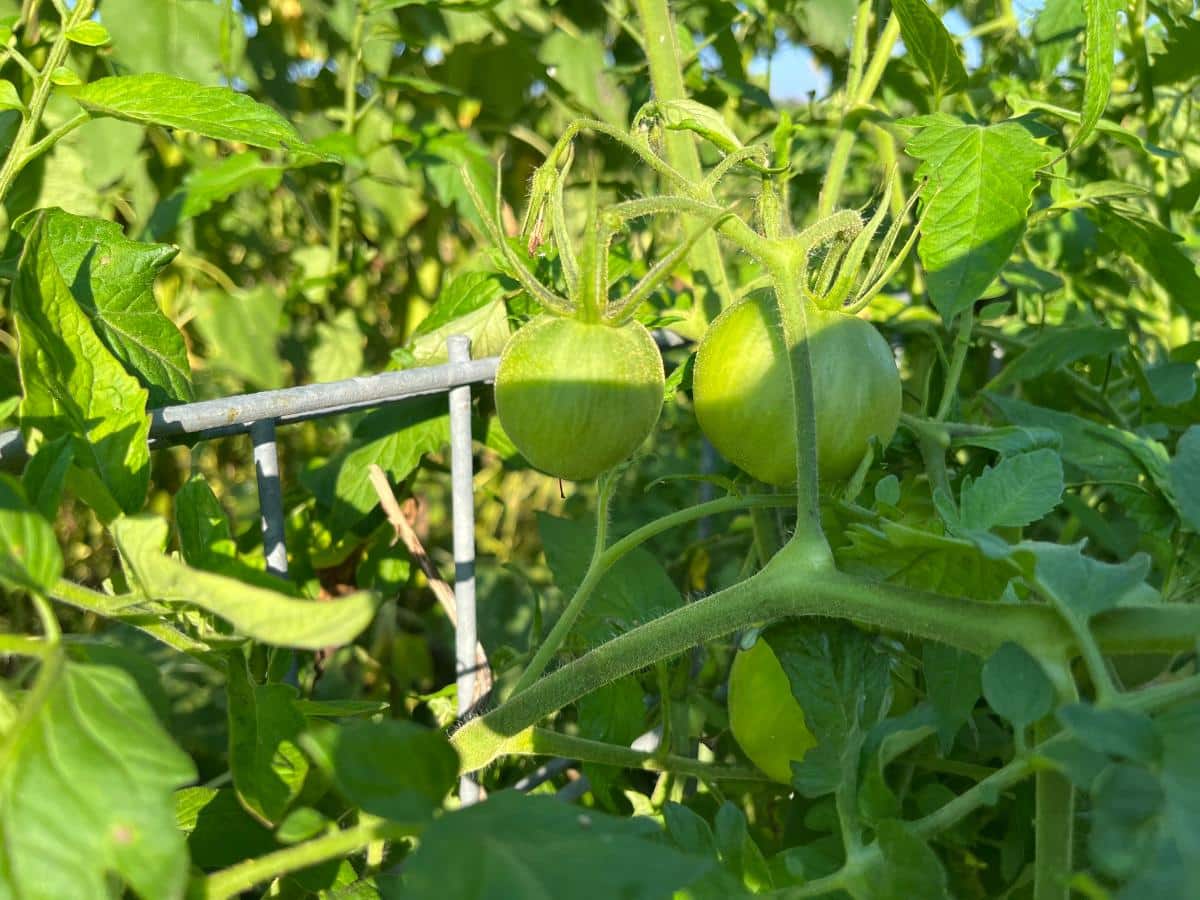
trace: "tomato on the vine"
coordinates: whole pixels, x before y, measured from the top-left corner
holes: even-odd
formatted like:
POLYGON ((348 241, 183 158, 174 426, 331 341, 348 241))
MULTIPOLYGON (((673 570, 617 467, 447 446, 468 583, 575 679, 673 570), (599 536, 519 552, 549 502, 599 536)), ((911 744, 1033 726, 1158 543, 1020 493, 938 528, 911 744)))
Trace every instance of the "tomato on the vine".
MULTIPOLYGON (((698 348, 693 379, 695 410, 701 429, 720 453, 758 480, 782 486, 796 483, 796 426, 789 371, 778 313, 773 297, 747 299, 730 307, 713 322, 698 348)), ((853 473, 863 457, 872 435, 886 445, 897 428, 901 405, 901 381, 890 347, 870 323, 853 316, 808 306, 807 315, 815 401, 819 475, 824 479, 841 480, 853 473)))
POLYGON ((775 653, 761 635, 750 648, 738 650, 731 670, 728 695, 728 707, 731 730, 738 744, 749 759, 765 774, 782 783, 791 783, 791 762, 800 760, 817 742, 807 727, 803 710, 794 698, 788 677, 775 653))
POLYGON ((664 370, 660 353, 645 326, 633 321, 618 326, 544 314, 518 330, 502 351, 495 381, 496 405, 501 424, 517 448, 532 465, 549 474, 574 481, 593 478, 630 456, 654 429, 663 402, 664 370))

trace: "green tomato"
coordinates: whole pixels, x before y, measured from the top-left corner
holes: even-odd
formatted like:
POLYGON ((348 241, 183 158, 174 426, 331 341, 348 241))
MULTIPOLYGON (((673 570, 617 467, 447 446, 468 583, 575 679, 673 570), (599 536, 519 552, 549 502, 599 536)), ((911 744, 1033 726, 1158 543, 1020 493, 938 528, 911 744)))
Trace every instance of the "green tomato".
POLYGON ((663 403, 664 371, 661 355, 648 331, 636 321, 617 326, 543 315, 521 328, 510 340, 501 355, 495 382, 496 405, 501 424, 520 453, 535 467, 551 475, 572 480, 592 479, 630 456, 653 430, 663 403))
POLYGON ((728 707, 731 730, 742 751, 759 769, 774 780, 791 784, 791 760, 799 761, 817 742, 806 726, 804 712, 793 696, 789 680, 776 655, 764 638, 760 637, 751 648, 738 651, 731 670, 728 695, 728 707))
MULTIPOLYGON (((777 310, 773 298, 751 298, 729 307, 712 323, 698 349, 693 376, 694 407, 701 429, 720 453, 760 481, 782 486, 796 483, 796 427, 789 373, 777 310)), ((813 370, 819 474, 823 480, 842 480, 854 473, 873 435, 886 445, 897 428, 901 405, 901 382, 890 347, 873 326, 858 317, 807 307, 808 341, 813 370)))

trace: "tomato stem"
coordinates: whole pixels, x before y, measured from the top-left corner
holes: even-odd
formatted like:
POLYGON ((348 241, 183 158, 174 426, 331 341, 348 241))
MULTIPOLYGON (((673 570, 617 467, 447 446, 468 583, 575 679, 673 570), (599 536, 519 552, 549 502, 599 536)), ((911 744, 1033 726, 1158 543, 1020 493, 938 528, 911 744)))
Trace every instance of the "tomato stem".
MULTIPOLYGON (((687 95, 683 80, 683 65, 677 42, 675 27, 667 0, 635 0, 634 4, 641 22, 654 96, 659 102, 686 99, 687 95)), ((696 289, 689 320, 675 328, 687 337, 698 338, 710 321, 726 306, 732 302, 733 291, 728 281, 719 246, 714 234, 704 234, 692 250, 691 260, 695 273, 696 289)), ((700 185, 704 178, 699 153, 689 133, 668 131, 664 136, 666 155, 672 167, 682 175, 686 185, 700 185)))
POLYGON ((785 257, 785 265, 780 269, 771 272, 785 355, 789 365, 795 418, 797 454, 797 522, 794 540, 824 543, 819 510, 819 481, 817 464, 816 407, 813 389, 813 372, 808 334, 807 313, 800 286, 807 254, 798 252, 794 246, 785 257))

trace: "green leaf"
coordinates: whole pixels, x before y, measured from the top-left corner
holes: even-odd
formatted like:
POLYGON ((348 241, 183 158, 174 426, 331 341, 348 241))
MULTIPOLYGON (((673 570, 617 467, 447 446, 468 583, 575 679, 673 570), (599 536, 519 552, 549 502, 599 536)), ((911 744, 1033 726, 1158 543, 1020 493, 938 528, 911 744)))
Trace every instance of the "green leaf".
POLYGON ((108 30, 98 22, 91 20, 85 20, 66 31, 66 37, 73 43, 91 47, 102 46, 110 42, 110 36, 108 30))
POLYGON ((1023 233, 1038 169, 1049 162, 1051 155, 1020 123, 1009 121, 987 126, 963 122, 943 113, 901 121, 922 129, 907 143, 906 152, 923 162, 916 174, 918 178, 930 178, 918 251, 928 275, 929 291, 934 305, 947 321, 977 300, 1005 265, 1023 233))
POLYGON ((247 188, 260 187, 267 191, 274 190, 280 183, 287 167, 265 161, 257 152, 245 152, 227 157, 210 166, 190 171, 181 186, 156 206, 147 225, 147 233, 154 238, 162 238, 171 234, 179 224, 207 212, 216 204, 247 188))
POLYGON ((982 672, 983 693, 989 705, 1019 731, 1042 719, 1053 709, 1055 701, 1054 686, 1037 660, 1018 644, 1007 640, 984 664, 982 672))
POLYGON ((877 842, 881 857, 880 861, 852 879, 859 886, 855 896, 877 900, 912 900, 919 897, 923 900, 952 900, 945 871, 936 853, 924 841, 910 833, 904 823, 893 819, 880 822, 876 827, 877 842))
POLYGON ((389 703, 382 701, 358 700, 315 700, 297 699, 294 704, 305 716, 320 718, 347 718, 376 715, 386 712, 389 707, 389 703))
POLYGON ((920 703, 900 716, 886 719, 876 724, 868 734, 862 750, 862 780, 857 793, 858 812, 866 823, 873 825, 883 820, 894 818, 901 813, 901 802, 888 782, 886 768, 907 751, 938 732, 938 714, 930 703, 920 703))
POLYGON ((0 895, 36 899, 113 896, 114 883, 128 885, 139 897, 183 898, 188 871, 188 857, 183 835, 176 827, 171 792, 196 778, 194 763, 171 741, 129 675, 118 669, 48 660, 37 678, 45 684, 26 696, 27 709, 0 745, 0 833, 5 857, 0 869, 0 895))
POLYGON ((502 791, 480 803, 438 818, 422 835, 419 848, 404 862, 404 896, 413 900, 482 900, 493 897, 569 897, 573 900, 610 900, 615 897, 642 898, 665 897, 703 877, 715 862, 671 849, 657 825, 647 818, 619 818, 565 804, 555 798, 502 791))
POLYGON ((205 342, 210 366, 235 375, 254 387, 267 390, 283 387, 284 372, 277 345, 280 337, 284 298, 280 293, 264 285, 252 290, 235 294, 213 291, 197 294, 192 299, 196 314, 194 324, 205 342))
POLYGON ((279 848, 272 834, 260 821, 251 816, 238 801, 236 791, 228 788, 189 787, 175 793, 175 813, 176 825, 188 838, 188 847, 193 865, 205 871, 210 871, 230 866, 247 858, 263 855, 279 848))
POLYGON ((800 762, 792 762, 793 786, 805 797, 817 797, 833 792, 848 779, 857 779, 859 752, 868 730, 884 717, 891 702, 889 660, 868 637, 849 624, 792 620, 765 630, 761 636, 774 651, 792 687, 794 697, 805 713, 806 725, 818 742, 800 762))
MULTIPOLYGON (((576 702, 579 736, 621 746, 630 746, 646 729, 645 694, 637 676, 626 676, 588 693, 576 702)), ((593 794, 609 811, 617 811, 610 795, 611 789, 622 787, 620 780, 622 770, 616 767, 587 763, 583 769, 591 781, 593 794)))
POLYGON ((92 115, 112 117, 145 125, 157 125, 198 134, 212 139, 242 143, 270 150, 287 150, 315 156, 324 156, 303 140, 293 126, 275 110, 226 87, 204 86, 173 76, 158 73, 103 78, 85 85, 74 94, 75 99, 92 115))
MULTIPOLYGON (((1119 143, 1152 157, 1167 159, 1173 159, 1179 156, 1178 152, 1151 143, 1138 131, 1111 120, 1101 118, 1094 125, 1095 130, 1110 137, 1119 143)), ((1046 113, 1065 121, 1078 124, 1083 120, 1079 112, 1041 100, 1010 93, 1005 98, 1014 115, 1023 117, 1031 111, 1040 119, 1040 113, 1046 113)), ((1145 193, 1145 189, 1121 181, 1101 180, 1080 185, 1077 199, 1097 200, 1106 197, 1136 196, 1145 193)))
POLYGON ((0 80, 0 110, 9 110, 24 111, 25 107, 14 84, 7 80, 0 80))
POLYGON ((298 807, 286 816, 277 829, 276 834, 277 838, 281 843, 292 844, 308 840, 317 837, 332 824, 326 816, 311 807, 298 807))
POLYGON ((955 449, 966 446, 980 447, 992 450, 1003 456, 1022 454, 1041 449, 1059 450, 1062 444, 1062 436, 1056 431, 1049 428, 1013 426, 1000 426, 979 434, 965 433, 951 435, 951 447, 955 449))
POLYGON ((613 76, 612 68, 606 57, 608 49, 597 33, 589 32, 570 34, 565 31, 552 31, 538 46, 538 58, 552 73, 553 79, 564 88, 573 101, 581 105, 586 112, 616 127, 624 128, 628 121, 628 101, 619 83, 613 76))
POLYGON ((1008 561, 987 557, 970 536, 953 537, 908 527, 888 520, 880 520, 875 527, 859 524, 848 529, 846 535, 851 544, 836 548, 837 561, 845 570, 918 589, 953 595, 969 596, 979 600, 998 600, 1015 573, 1008 561))
POLYGON ((1104 357, 1128 348, 1129 340, 1127 333, 1121 330, 1090 326, 1048 328, 1015 357, 987 387, 994 390, 1036 379, 1044 374, 1064 368, 1081 359, 1092 357, 1104 357))
POLYGON ((393 483, 401 482, 415 470, 424 455, 440 450, 449 441, 448 408, 444 395, 407 402, 400 406, 371 413, 361 420, 354 433, 356 445, 318 470, 312 471, 301 476, 321 505, 329 510, 328 527, 338 537, 353 527, 378 506, 378 497, 369 480, 369 466, 375 464, 380 465, 393 483))
POLYGON ((1094 615, 1117 606, 1125 595, 1144 582, 1150 568, 1150 558, 1141 552, 1122 564, 1104 563, 1084 555, 1080 546, 1030 542, 1024 545, 1035 553, 1036 561, 1036 579, 1039 587, 1063 614, 1085 621, 1094 615))
POLYGON ((359 327, 354 309, 343 309, 329 322, 317 322, 316 327, 317 343, 310 357, 309 363, 314 381, 322 383, 347 379, 361 374, 363 365, 363 349, 365 338, 359 327))
POLYGON ((113 53, 122 70, 137 73, 164 73, 208 85, 218 85, 226 72, 223 60, 228 60, 235 69, 245 43, 245 33, 239 22, 229 16, 221 5, 202 0, 155 0, 151 4, 141 0, 103 0, 101 12, 113 39, 113 53))
POLYGON ((1143 713, 1121 709, 1104 709, 1077 702, 1058 710, 1058 719, 1074 736, 1091 749, 1110 756, 1147 764, 1157 763, 1162 751, 1162 744, 1150 718, 1143 713))
POLYGON ((309 760, 299 747, 298 739, 307 726, 306 719, 294 706, 296 688, 283 684, 254 684, 250 679, 244 657, 236 651, 228 657, 226 692, 229 739, 229 763, 235 789, 243 806, 259 820, 268 825, 278 824, 302 789, 309 770, 309 760))
MULTIPOLYGON (((653 554, 639 547, 622 558, 606 572, 594 589, 572 632, 576 649, 597 644, 650 619, 656 618, 682 605, 679 591, 653 554)), ((582 581, 592 554, 595 533, 593 524, 572 521, 538 513, 538 527, 548 564, 564 597, 569 598, 582 581)))
POLYGON ((243 635, 271 645, 313 650, 349 643, 371 623, 378 598, 367 592, 354 593, 330 603, 302 600, 220 575, 190 568, 182 562, 162 554, 169 528, 164 520, 151 516, 119 518, 112 526, 113 538, 129 573, 130 580, 146 598, 169 603, 188 603, 213 613, 228 621, 243 635))
POLYGON ((181 553, 185 562, 192 567, 210 568, 214 557, 236 557, 236 547, 226 513, 203 476, 195 475, 174 494, 174 512, 181 553))
POLYGON ((1044 449, 1004 458, 993 467, 989 467, 975 480, 964 484, 962 489, 960 520, 963 527, 969 530, 988 530, 998 527, 1023 527, 1043 517, 1058 505, 1064 488, 1061 458, 1054 450, 1044 449))
POLYGON ((1038 14, 1033 27, 1033 35, 1040 72, 1044 80, 1050 78, 1058 66, 1070 53, 1079 34, 1083 31, 1087 21, 1081 0, 1048 0, 1038 14))
POLYGON ((40 594, 48 592, 62 574, 63 560, 54 530, 49 521, 37 512, 26 499, 20 484, 10 476, 0 473, 0 583, 12 591, 29 591, 40 594))
POLYGON ((1152 439, 1070 414, 1035 406, 1014 398, 988 393, 985 398, 1007 420, 1019 425, 1053 429, 1061 435, 1061 453, 1069 479, 1074 480, 1080 473, 1087 478, 1108 483, 1107 491, 1148 530, 1173 526, 1174 518, 1171 504, 1175 503, 1168 473, 1169 460, 1165 447, 1152 439))
POLYGON ((948 752, 959 729, 970 720, 972 712, 982 692, 981 675, 981 660, 974 654, 935 641, 925 641, 922 650, 922 667, 928 697, 936 714, 939 742, 943 752, 948 752))
POLYGON ((966 86, 967 74, 952 37, 939 17, 924 0, 893 0, 892 8, 898 19, 905 48, 916 64, 926 76, 934 93, 933 108, 937 107, 941 97, 961 90, 966 86))
POLYGON ((409 722, 385 719, 379 722, 354 721, 344 725, 320 724, 305 735, 301 743, 313 759, 332 779, 346 799, 369 813, 403 823, 420 823, 429 819, 452 788, 458 776, 458 756, 442 733, 409 722))
POLYGON ((471 340, 472 356, 477 358, 496 355, 501 352, 511 333, 504 299, 505 289, 499 278, 490 273, 469 272, 458 275, 442 292, 426 317, 414 331, 408 345, 417 365, 430 365, 447 361, 446 338, 455 334, 466 334, 471 340))
POLYGON ((47 521, 54 521, 57 517, 69 470, 74 460, 74 449, 70 436, 64 435, 42 445, 37 452, 28 462, 22 476, 22 487, 30 503, 47 521))
POLYGON ((773 885, 771 876, 761 850, 751 837, 744 813, 730 801, 725 801, 718 809, 715 819, 714 836, 722 863, 752 894, 772 889, 773 885))
POLYGON ((193 395, 187 348, 178 327, 159 308, 152 289, 157 276, 178 254, 178 247, 127 240, 118 224, 74 215, 59 209, 48 209, 34 219, 24 219, 15 226, 22 234, 37 221, 42 220, 53 258, 78 305, 89 318, 98 336, 117 359, 149 389, 151 406, 191 400, 193 395))
MULTIPOLYGON (((1145 767, 1121 763, 1108 765, 1092 782, 1088 844, 1089 856, 1094 867, 1107 878, 1125 881, 1138 872, 1154 854, 1154 844, 1161 826, 1157 819, 1166 804, 1166 797, 1159 779, 1145 767)), ((1155 891, 1155 896, 1166 896, 1155 891)))
POLYGON ((18 358, 25 395, 21 408, 22 429, 28 442, 36 432, 49 441, 63 435, 72 435, 76 464, 86 470, 88 501, 105 509, 114 504, 128 513, 140 509, 144 501, 149 480, 147 392, 118 362, 97 335, 86 313, 73 297, 54 255, 54 240, 45 212, 31 222, 11 296, 19 344, 18 358))
POLYGON ((1192 530, 1200 533, 1200 425, 1192 425, 1178 441, 1175 454, 1169 465, 1169 473, 1172 485, 1183 519, 1192 530))
POLYGON ((1077 146, 1090 135, 1105 110, 1110 96, 1115 63, 1115 51, 1117 12, 1121 5, 1118 0, 1082 0, 1086 16, 1085 59, 1085 73, 1080 127, 1072 142, 1072 147, 1077 146))
POLYGON ((74 87, 82 85, 83 81, 75 71, 65 66, 58 66, 51 72, 51 81, 54 85, 62 87, 74 87))
POLYGON ((1178 247, 1182 237, 1135 210, 1103 204, 1086 207, 1087 213, 1100 230, 1103 241, 1114 251, 1130 258, 1162 287, 1175 310, 1194 318, 1200 318, 1200 277, 1197 273, 1196 264, 1178 247))

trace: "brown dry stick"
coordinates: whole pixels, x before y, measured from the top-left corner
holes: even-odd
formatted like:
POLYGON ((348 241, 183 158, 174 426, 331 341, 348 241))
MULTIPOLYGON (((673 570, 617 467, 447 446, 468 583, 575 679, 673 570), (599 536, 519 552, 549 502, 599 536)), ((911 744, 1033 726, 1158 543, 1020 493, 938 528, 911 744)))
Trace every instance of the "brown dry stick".
MULTIPOLYGON (((385 472, 376 463, 369 466, 369 478, 387 518, 395 533, 395 540, 401 541, 424 573, 436 598, 452 623, 457 624, 457 614, 453 589, 439 574, 395 496, 385 472)), ((474 694, 471 704, 475 704, 492 688, 493 678, 482 643, 476 642, 476 673, 474 694)))

